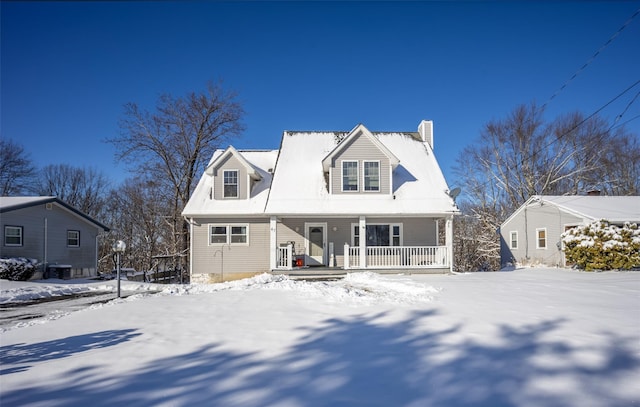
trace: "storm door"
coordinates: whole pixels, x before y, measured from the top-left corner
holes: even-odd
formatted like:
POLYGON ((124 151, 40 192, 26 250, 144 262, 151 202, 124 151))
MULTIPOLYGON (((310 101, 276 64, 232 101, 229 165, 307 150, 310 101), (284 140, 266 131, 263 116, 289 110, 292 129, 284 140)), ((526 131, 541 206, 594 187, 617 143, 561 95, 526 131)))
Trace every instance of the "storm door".
POLYGON ((306 223, 306 244, 307 264, 311 266, 318 265, 326 265, 325 256, 326 240, 326 223, 306 223))

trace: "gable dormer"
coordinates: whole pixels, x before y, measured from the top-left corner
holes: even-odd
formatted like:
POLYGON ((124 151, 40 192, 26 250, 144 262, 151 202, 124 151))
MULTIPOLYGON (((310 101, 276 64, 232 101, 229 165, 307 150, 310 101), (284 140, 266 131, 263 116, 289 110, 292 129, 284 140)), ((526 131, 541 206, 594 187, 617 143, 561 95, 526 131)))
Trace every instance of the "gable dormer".
POLYGON ((225 151, 212 161, 204 172, 212 177, 212 189, 211 198, 215 200, 238 199, 248 199, 251 195, 251 191, 254 184, 262 179, 258 171, 233 147, 229 146, 225 151))
POLYGON ((322 161, 323 169, 330 194, 389 194, 393 191, 392 178, 392 173, 399 163, 398 158, 363 125, 359 124, 346 136, 338 144, 322 161))

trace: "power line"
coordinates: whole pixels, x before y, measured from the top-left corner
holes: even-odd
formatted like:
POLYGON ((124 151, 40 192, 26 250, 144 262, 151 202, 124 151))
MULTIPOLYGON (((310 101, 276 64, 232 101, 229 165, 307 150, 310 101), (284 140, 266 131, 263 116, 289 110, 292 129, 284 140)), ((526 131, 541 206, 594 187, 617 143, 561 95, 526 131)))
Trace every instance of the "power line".
MULTIPOLYGON (((542 147, 534 151, 529 155, 521 159, 519 165, 523 166, 526 161, 535 159, 538 154, 568 135, 592 118, 607 107, 632 89, 640 84, 640 80, 638 80, 607 102, 595 111, 568 130, 552 140, 542 147)), ((492 183, 492 179, 489 179, 478 186, 482 187, 492 183)), ((627 121, 626 123, 639 117, 640 115, 627 121)), ((635 96, 633 100, 639 96, 635 96)), ((611 130, 610 127, 607 132, 611 130)), ((535 116, 535 111, 533 113, 535 116)))
POLYGON ((640 95, 640 91, 636 93, 636 94, 630 101, 621 113, 615 118, 614 122, 611 127, 612 129, 614 125, 616 125, 619 120, 620 120, 630 107, 640 95))
POLYGON ((611 128, 610 130, 615 129, 619 127, 621 127, 628 123, 637 119, 640 118, 640 114, 633 117, 632 117, 624 122, 617 125, 611 128))
POLYGON ((611 44, 616 37, 627 27, 640 12, 640 8, 632 14, 632 15, 595 53, 563 84, 560 88, 556 90, 548 100, 541 106, 541 110, 545 110, 543 109, 578 76, 586 67, 592 63, 595 59, 607 46, 611 44))
MULTIPOLYGON (((538 111, 542 112, 548 104, 572 82, 585 68, 593 62, 598 55, 618 37, 621 33, 635 18, 640 12, 640 8, 634 12, 612 36, 558 89, 552 95, 539 109, 535 108, 532 113, 535 116, 538 111)), ((551 141, 541 149, 532 152, 530 156, 522 158, 520 164, 523 165, 526 160, 533 160, 540 151, 549 147, 568 135, 603 110, 612 103, 621 97, 640 83, 640 80, 638 80, 602 106, 590 115, 581 121, 572 128, 551 141)), ((631 105, 639 97, 640 91, 635 97, 631 100, 620 115, 618 115, 614 124, 606 131, 610 131, 619 119, 624 115, 631 105)), ((640 117, 640 115, 632 118, 621 124, 615 127, 619 127, 627 123, 640 117)), ((479 185, 485 186, 493 181, 487 180, 479 185)))

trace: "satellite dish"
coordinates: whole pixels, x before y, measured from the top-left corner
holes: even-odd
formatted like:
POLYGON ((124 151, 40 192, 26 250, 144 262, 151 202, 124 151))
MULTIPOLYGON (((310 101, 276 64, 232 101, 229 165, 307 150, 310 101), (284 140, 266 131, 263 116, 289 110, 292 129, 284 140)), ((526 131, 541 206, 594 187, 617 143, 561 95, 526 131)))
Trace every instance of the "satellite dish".
POLYGON ((455 200, 457 196, 461 193, 461 188, 457 187, 455 188, 449 192, 449 196, 453 199, 455 200))

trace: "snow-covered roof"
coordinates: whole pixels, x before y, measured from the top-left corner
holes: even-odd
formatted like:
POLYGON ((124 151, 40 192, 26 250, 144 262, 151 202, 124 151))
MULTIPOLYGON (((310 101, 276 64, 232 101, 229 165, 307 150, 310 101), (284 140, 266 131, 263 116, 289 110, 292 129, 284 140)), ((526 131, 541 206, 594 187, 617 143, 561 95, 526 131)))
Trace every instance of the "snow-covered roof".
MULTIPOLYGON (((269 192, 272 176, 269 170, 274 168, 278 154, 278 150, 234 150, 236 154, 241 156, 260 177, 254 186, 248 199, 218 200, 211 199, 211 190, 213 183, 213 174, 209 171, 205 171, 183 211, 183 216, 230 215, 256 215, 263 214, 269 192)), ((228 149, 215 151, 207 167, 211 167, 228 149)))
POLYGON ((640 222, 640 196, 583 196, 573 195, 565 196, 543 195, 535 195, 530 198, 508 218, 503 222, 503 226, 510 222, 516 215, 526 207, 532 204, 540 203, 553 205, 566 212, 585 219, 593 221, 605 219, 612 223, 635 222, 640 222))
MULTIPOLYGON (((356 215, 381 216, 439 216, 458 213, 458 209, 450 196, 447 184, 430 145, 422 140, 415 132, 370 132, 360 124, 349 132, 324 132, 284 131, 280 150, 259 151, 243 150, 236 152, 260 174, 261 178, 253 188, 249 200, 211 200, 212 171, 205 171, 182 214, 187 217, 198 216, 270 215, 283 216, 352 216, 356 215), (393 169, 392 180, 393 189, 390 194, 330 194, 326 184, 324 162, 340 149, 340 144, 352 134, 365 134, 389 159, 393 169), (273 168, 273 174, 268 171, 273 168)), ((209 164, 209 169, 224 154, 231 154, 237 150, 216 150, 209 164)))
POLYGON ((14 197, 0 197, 0 212, 4 213, 28 207, 50 203, 56 204, 83 219, 106 231, 110 230, 108 227, 89 216, 76 208, 68 204, 54 196, 16 196, 14 197))
POLYGON ((611 222, 640 222, 640 196, 537 196, 542 200, 555 205, 563 209, 593 220, 605 219, 611 222))
POLYGON ((229 146, 223 153, 218 155, 215 159, 212 159, 205 170, 209 175, 213 175, 216 167, 227 157, 231 155, 235 157, 246 169, 251 178, 258 181, 261 177, 257 168, 247 161, 245 157, 236 150, 233 146, 229 146))
POLYGON ((361 136, 368 138, 390 161, 392 168, 396 168, 399 163, 399 159, 383 144, 375 137, 371 133, 366 127, 359 123, 342 141, 340 141, 337 145, 323 160, 323 169, 325 172, 329 171, 330 164, 333 158, 348 147, 350 139, 361 136))
POLYGON ((265 213, 277 215, 406 215, 436 215, 456 213, 458 210, 448 193, 448 187, 430 146, 414 137, 414 133, 371 133, 399 162, 393 173, 393 194, 329 194, 324 176, 323 159, 329 155, 343 139, 347 133, 341 132, 284 132, 279 158, 277 164, 265 213))

